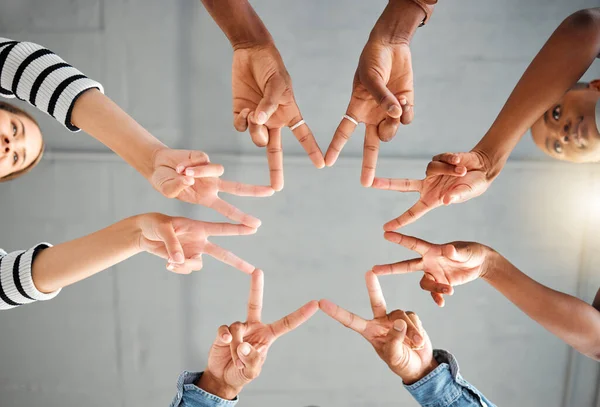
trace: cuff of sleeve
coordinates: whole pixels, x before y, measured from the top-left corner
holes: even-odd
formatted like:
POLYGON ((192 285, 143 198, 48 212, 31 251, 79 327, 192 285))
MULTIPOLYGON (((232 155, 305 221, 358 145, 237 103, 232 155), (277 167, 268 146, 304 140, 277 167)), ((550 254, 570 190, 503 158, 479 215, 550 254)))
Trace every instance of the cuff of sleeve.
POLYGON ((20 260, 19 269, 19 278, 23 289, 28 296, 34 300, 39 301, 43 301, 52 299, 60 293, 61 289, 59 289, 51 293, 42 293, 36 288, 32 278, 32 265, 38 253, 47 248, 52 247, 52 245, 48 243, 41 243, 24 253, 20 260))
POLYGON ((426 24, 429 20, 433 12, 434 6, 437 2, 437 0, 411 0, 415 3, 421 7, 424 11, 426 15, 423 21, 420 26, 422 26, 426 24))
POLYGON ((239 400, 239 396, 232 400, 226 400, 205 391, 195 385, 203 374, 185 371, 178 377, 177 388, 177 393, 170 407, 188 406, 193 407, 232 407, 236 405, 239 400))
POLYGON ((91 89, 97 89, 104 94, 104 87, 98 82, 86 77, 78 80, 69 85, 61 95, 56 107, 56 119, 67 127, 71 132, 77 132, 81 130, 71 123, 71 118, 73 109, 76 102, 82 94, 91 89))

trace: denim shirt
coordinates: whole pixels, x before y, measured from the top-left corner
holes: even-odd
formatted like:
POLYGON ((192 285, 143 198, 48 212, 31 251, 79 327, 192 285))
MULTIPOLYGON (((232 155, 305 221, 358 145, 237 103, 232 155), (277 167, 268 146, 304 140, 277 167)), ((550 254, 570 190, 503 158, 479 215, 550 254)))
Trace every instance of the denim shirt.
MULTIPOLYGON (((420 405, 424 407, 497 407, 489 401, 473 386, 464 380, 460 374, 457 362, 453 355, 443 350, 434 350, 434 356, 439 364, 437 368, 416 383, 405 387, 420 405)), ((180 375, 177 385, 177 393, 170 407, 232 407, 236 405, 239 399, 237 396, 234 400, 224 400, 199 388, 195 385, 203 373, 193 373, 185 371, 180 375)))

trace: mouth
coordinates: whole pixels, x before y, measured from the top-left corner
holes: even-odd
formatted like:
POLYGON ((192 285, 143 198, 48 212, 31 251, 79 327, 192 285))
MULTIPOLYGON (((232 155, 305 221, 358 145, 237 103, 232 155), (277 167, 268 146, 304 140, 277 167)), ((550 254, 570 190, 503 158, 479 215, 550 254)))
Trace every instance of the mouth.
POLYGON ((588 141, 588 137, 585 126, 582 126, 583 118, 576 124, 573 130, 572 137, 574 143, 578 148, 582 149, 587 147, 588 141))

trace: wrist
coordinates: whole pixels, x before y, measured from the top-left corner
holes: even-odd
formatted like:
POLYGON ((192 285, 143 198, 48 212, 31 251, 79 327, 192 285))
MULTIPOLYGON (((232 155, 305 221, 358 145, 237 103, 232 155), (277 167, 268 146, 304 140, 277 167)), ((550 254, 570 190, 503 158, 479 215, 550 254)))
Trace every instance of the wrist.
POLYGON ((488 247, 487 248, 488 252, 486 255, 486 259, 482 268, 482 272, 480 276, 482 279, 489 283, 491 283, 500 277, 504 269, 503 265, 505 258, 493 249, 488 247))
POLYGON ((432 354, 430 363, 425 365, 420 372, 413 374, 401 375, 402 380, 405 385, 411 385, 419 381, 428 375, 440 365, 435 359, 432 354))
POLYGON ((416 30, 423 21, 426 15, 423 9, 411 0, 389 0, 388 4, 375 25, 370 35, 370 39, 377 39, 389 45, 405 44, 409 44, 416 30))
POLYGON ((127 244, 130 249, 140 253, 144 251, 141 244, 142 230, 141 223, 145 214, 140 215, 136 215, 122 220, 119 223, 121 230, 122 236, 126 237, 127 244))
POLYGON ((240 392, 242 388, 235 388, 226 384, 221 380, 220 380, 207 369, 202 375, 196 384, 196 386, 205 391, 216 396, 226 400, 231 400, 235 399, 240 392))

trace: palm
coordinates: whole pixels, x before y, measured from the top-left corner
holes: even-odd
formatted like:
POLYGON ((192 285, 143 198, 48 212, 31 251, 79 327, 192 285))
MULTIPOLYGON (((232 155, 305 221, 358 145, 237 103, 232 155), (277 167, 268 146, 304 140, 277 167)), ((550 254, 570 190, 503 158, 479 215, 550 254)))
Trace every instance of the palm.
POLYGON ((433 208, 452 203, 459 203, 464 202, 477 196, 484 192, 487 185, 485 173, 479 170, 470 171, 463 177, 458 177, 450 175, 443 175, 427 177, 422 181, 421 200, 427 207, 433 208), (459 188, 465 191, 455 200, 449 201, 449 194, 459 188))
POLYGON ((480 245, 461 242, 449 243, 456 248, 465 248, 469 246, 468 250, 472 253, 466 261, 461 261, 452 259, 445 255, 443 245, 433 245, 423 256, 423 271, 434 277, 436 281, 446 281, 453 286, 465 284, 476 279, 482 274, 482 270, 485 259, 483 252, 479 248, 480 245))

